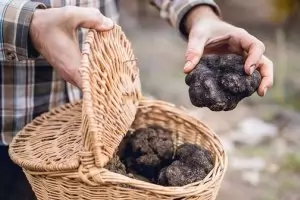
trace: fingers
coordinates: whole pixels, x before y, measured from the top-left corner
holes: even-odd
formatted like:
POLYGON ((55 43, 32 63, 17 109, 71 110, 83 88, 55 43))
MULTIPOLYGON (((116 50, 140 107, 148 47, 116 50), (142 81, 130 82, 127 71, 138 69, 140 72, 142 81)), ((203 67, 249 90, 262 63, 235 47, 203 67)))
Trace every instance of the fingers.
POLYGON ((189 73, 198 63, 203 54, 204 49, 206 41, 207 40, 203 37, 195 37, 191 36, 188 43, 187 50, 185 55, 185 59, 186 63, 184 67, 184 71, 185 73, 189 73))
POLYGON ((70 61, 71 59, 69 56, 69 60, 68 58, 69 62, 64 62, 66 63, 66 67, 69 68, 67 72, 68 74, 68 75, 72 81, 71 83, 76 86, 80 88, 81 90, 82 86, 82 78, 79 69, 80 69, 81 61, 81 55, 79 49, 73 50, 75 51, 71 54, 69 55, 72 56, 72 55, 76 56, 75 60, 74 57, 72 60, 74 61, 70 61))
POLYGON ((61 49, 65 49, 69 48, 67 52, 66 50, 63 54, 61 53, 55 52, 55 54, 53 54, 53 57, 57 57, 58 62, 54 65, 62 77, 63 78, 68 82, 75 86, 79 87, 81 90, 82 86, 82 79, 81 75, 79 71, 81 64, 81 55, 77 42, 73 40, 69 40, 63 36, 59 37, 63 39, 65 39, 60 44, 59 48, 61 49))
POLYGON ((259 40, 244 30, 241 29, 240 32, 237 32, 239 40, 241 46, 247 55, 247 58, 245 64, 245 70, 249 75, 253 73, 256 68, 260 71, 262 78, 262 80, 257 92, 259 96, 265 96, 268 90, 273 84, 273 64, 271 60, 269 60, 265 55, 264 57, 265 49, 265 45, 259 40))
POLYGON ((66 65, 62 68, 64 68, 64 70, 60 70, 60 74, 62 75, 62 78, 66 80, 66 81, 79 88, 82 89, 82 79, 80 73, 78 69, 79 66, 70 65, 66 65))
POLYGON ((239 41, 242 48, 248 55, 245 64, 245 70, 249 75, 253 73, 253 71, 257 68, 260 61, 262 57, 265 52, 265 47, 263 43, 259 40, 253 36, 251 35, 246 31, 242 29, 241 29, 235 34, 239 34, 238 38, 239 38, 240 41, 239 41))
POLYGON ((263 96, 265 96, 268 90, 273 84, 273 65, 272 61, 267 58, 268 57, 262 56, 261 60, 259 64, 259 68, 258 68, 261 74, 262 78, 262 80, 257 92, 258 92, 258 95, 263 96))
POLYGON ((104 16, 99 10, 95 8, 79 7, 74 6, 70 6, 65 8, 67 11, 65 12, 69 12, 69 16, 73 18, 72 19, 73 23, 76 28, 80 27, 90 29, 94 29, 98 31, 106 31, 112 29, 114 25, 114 23, 111 19, 104 16))
MULTIPOLYGON (((71 29, 75 29, 81 27, 81 28, 94 29, 98 31, 106 31, 112 29, 114 25, 114 23, 111 19, 104 16, 99 10, 95 8, 91 8, 71 6, 67 6, 62 9, 62 11, 66 17, 63 25, 69 24, 71 29)), ((72 38, 70 46, 74 46, 73 51, 68 51, 68 56, 64 57, 67 58, 61 62, 65 64, 62 66, 57 68, 64 68, 61 73, 65 80, 78 87, 82 89, 82 79, 80 74, 78 70, 80 66, 80 52, 75 38, 72 38)))
POLYGON ((81 90, 82 86, 82 79, 80 74, 78 70, 76 70, 73 80, 73 81, 77 87, 79 87, 81 90))

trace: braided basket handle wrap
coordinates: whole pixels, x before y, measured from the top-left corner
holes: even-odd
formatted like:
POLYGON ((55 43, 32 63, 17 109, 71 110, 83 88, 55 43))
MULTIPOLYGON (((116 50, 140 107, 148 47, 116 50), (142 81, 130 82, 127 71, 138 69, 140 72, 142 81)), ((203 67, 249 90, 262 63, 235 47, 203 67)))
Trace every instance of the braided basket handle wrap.
POLYGON ((83 47, 82 56, 82 62, 80 70, 82 81, 83 100, 81 132, 83 135, 83 143, 84 151, 92 152, 95 162, 96 167, 103 168, 112 156, 134 120, 138 105, 141 98, 141 89, 139 73, 134 55, 130 43, 123 32, 120 26, 116 25, 112 30, 100 33, 93 30, 89 30, 88 34, 83 47))

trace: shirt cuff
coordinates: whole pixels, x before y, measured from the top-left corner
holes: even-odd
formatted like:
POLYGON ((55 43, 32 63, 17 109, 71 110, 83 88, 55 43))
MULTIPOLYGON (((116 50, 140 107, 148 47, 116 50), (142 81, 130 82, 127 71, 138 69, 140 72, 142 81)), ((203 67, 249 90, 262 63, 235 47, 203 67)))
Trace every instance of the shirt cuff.
POLYGON ((211 7, 215 13, 219 16, 221 16, 221 11, 219 7, 214 1, 215 0, 192 0, 178 1, 179 3, 175 0, 175 2, 171 8, 170 9, 170 20, 173 26, 179 30, 181 36, 186 40, 187 40, 188 36, 188 34, 185 29, 185 19, 188 13, 194 8, 201 5, 206 5, 211 7))
POLYGON ((11 0, 7 7, 6 11, 3 14, 3 30, 2 28, 3 34, 3 44, 5 56, 5 60, 20 60, 27 59, 31 57, 39 56, 37 52, 33 47, 32 42, 31 44, 29 33, 29 29, 32 18, 34 11, 38 8, 42 8, 42 9, 46 8, 44 4, 37 2, 28 1, 20 0, 11 0))

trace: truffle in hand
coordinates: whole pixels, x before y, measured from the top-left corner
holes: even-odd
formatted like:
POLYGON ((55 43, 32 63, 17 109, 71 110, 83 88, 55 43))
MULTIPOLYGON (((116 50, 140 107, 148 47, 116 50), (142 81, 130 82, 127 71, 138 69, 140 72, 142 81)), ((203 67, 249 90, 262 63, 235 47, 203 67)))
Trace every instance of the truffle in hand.
POLYGON ((197 107, 207 107, 213 111, 227 111, 235 109, 238 103, 243 99, 252 95, 259 87, 261 80, 261 76, 259 72, 255 70, 251 75, 246 75, 244 68, 245 59, 241 56, 232 54, 219 56, 217 55, 211 55, 203 56, 199 63, 186 77, 185 81, 189 88, 189 95, 192 104, 197 107))
POLYGON ((164 168, 160 171, 158 179, 158 183, 165 186, 182 186, 198 181, 203 180, 207 175, 213 168, 213 159, 209 151, 206 150, 197 145, 187 143, 182 145, 178 148, 176 152, 175 161, 169 166, 164 168))

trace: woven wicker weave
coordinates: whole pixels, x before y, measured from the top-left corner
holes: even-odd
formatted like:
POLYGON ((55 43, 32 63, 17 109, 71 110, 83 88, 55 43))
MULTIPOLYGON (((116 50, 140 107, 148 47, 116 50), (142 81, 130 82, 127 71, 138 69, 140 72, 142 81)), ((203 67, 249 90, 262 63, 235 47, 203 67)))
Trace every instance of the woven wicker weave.
POLYGON ((83 79, 83 100, 61 106, 36 118, 19 132, 10 145, 9 153, 13 161, 22 167, 36 195, 39 200, 113 200, 120 199, 124 200, 139 199, 190 199, 215 200, 227 166, 227 157, 217 137, 207 126, 190 116, 182 109, 177 108, 173 105, 165 102, 145 99, 141 98, 139 74, 130 44, 119 26, 115 26, 113 30, 103 33, 89 32, 84 46, 81 72, 83 79), (104 167, 111 157, 125 134, 131 128, 135 129, 155 124, 171 129, 176 146, 186 142, 199 144, 207 148, 213 153, 215 160, 215 165, 213 169, 204 180, 182 187, 165 187, 134 179, 108 171, 104 167))

